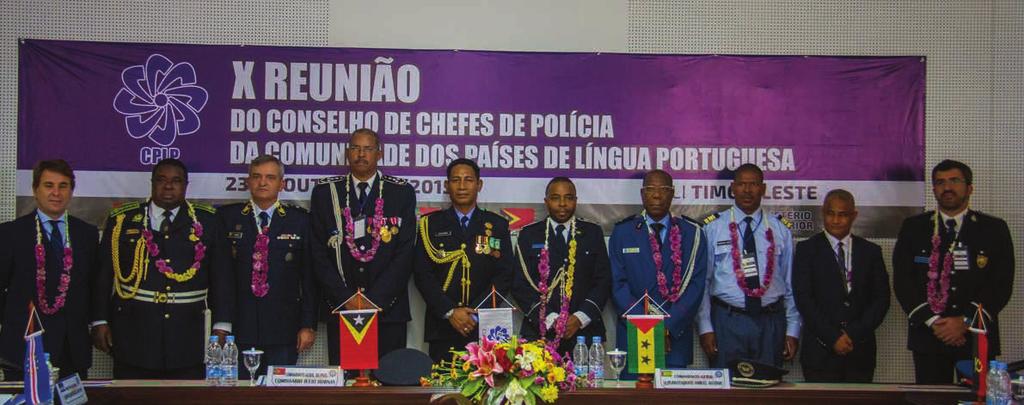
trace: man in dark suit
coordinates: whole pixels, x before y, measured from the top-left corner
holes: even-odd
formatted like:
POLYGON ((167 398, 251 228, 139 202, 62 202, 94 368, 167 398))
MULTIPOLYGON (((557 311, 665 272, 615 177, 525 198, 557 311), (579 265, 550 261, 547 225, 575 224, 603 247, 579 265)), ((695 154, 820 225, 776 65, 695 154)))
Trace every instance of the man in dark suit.
POLYGON ((76 373, 85 379, 92 360, 88 331, 89 321, 90 282, 98 268, 98 232, 96 227, 68 214, 67 210, 75 185, 74 172, 65 160, 47 160, 38 162, 34 168, 32 185, 37 209, 13 221, 0 224, 0 313, 2 324, 0 331, 0 364, 3 368, 5 380, 14 381, 23 379, 23 361, 25 354, 24 332, 27 324, 29 303, 33 303, 42 320, 44 349, 51 355, 51 365, 60 368, 60 378, 76 373), (38 288, 38 281, 42 281, 43 289, 38 288), (42 247, 43 255, 36 253, 42 247))
POLYGON ((430 356, 435 362, 450 358, 449 349, 462 350, 470 342, 478 339, 475 307, 494 289, 503 296, 510 291, 513 268, 513 257, 507 220, 499 215, 477 207, 477 197, 483 185, 478 165, 471 160, 459 158, 448 164, 445 186, 452 202, 452 207, 423 216, 419 223, 421 243, 417 245, 414 280, 426 304, 424 340, 430 343, 430 356))
POLYGON ((379 315, 378 356, 406 346, 407 323, 410 319, 408 289, 415 234, 415 191, 406 180, 382 174, 376 168, 382 156, 380 139, 373 130, 359 129, 353 132, 345 152, 350 172, 346 175, 323 179, 314 187, 311 198, 312 244, 314 271, 321 284, 322 295, 328 307, 328 352, 330 364, 339 365, 339 321, 336 315, 329 315, 329 311, 342 304, 350 310, 371 308, 356 293, 361 292, 384 312, 379 315))
POLYGON ((801 362, 805 379, 811 382, 847 382, 872 383, 876 361, 876 341, 874 333, 884 319, 890 304, 889 280, 879 246, 851 233, 857 212, 853 195, 846 190, 836 189, 826 195, 822 209, 824 231, 798 243, 795 250, 793 270, 793 286, 796 303, 804 322, 804 340, 809 342, 801 352, 801 362))
MULTIPOLYGON (((645 174, 640 192, 643 208, 639 215, 630 216, 616 224, 609 241, 609 253, 612 277, 612 297, 618 314, 623 314, 646 292, 667 311, 669 317, 664 320, 666 336, 665 365, 672 368, 684 368, 693 362, 693 325, 704 295, 708 266, 708 258, 704 232, 697 223, 686 217, 672 217, 671 207, 675 194, 673 178, 665 171, 654 170, 645 174), (656 251, 660 256, 660 269, 656 261, 656 251), (658 277, 659 271, 664 277, 658 277)), ((617 341, 623 347, 627 339, 625 319, 621 319, 617 323, 617 341)), ((643 314, 643 305, 636 305, 630 314, 643 314)))
MULTIPOLYGON (((231 253, 237 300, 233 328, 240 349, 258 348, 264 352, 258 373, 263 375, 268 365, 296 365, 298 354, 314 344, 317 319, 318 289, 313 276, 310 242, 310 225, 309 214, 305 209, 280 202, 278 196, 284 185, 284 166, 276 157, 265 155, 255 158, 250 164, 246 183, 251 195, 250 202, 231 204, 218 209, 231 253)), ((248 369, 240 367, 240 378, 249 378, 248 369)), ((239 364, 244 364, 240 351, 239 364)))
POLYGON ((102 269, 95 279, 93 299, 93 344, 100 350, 112 355, 114 362, 113 374, 115 379, 201 379, 204 374, 204 356, 211 321, 213 334, 223 337, 230 333, 235 299, 229 260, 220 224, 212 207, 185 201, 188 179, 187 167, 178 159, 163 159, 153 167, 150 201, 128 203, 112 210, 106 224, 100 250, 102 269))
POLYGON ((577 336, 605 336, 605 328, 602 318, 602 311, 610 293, 610 270, 607 251, 602 231, 599 225, 575 217, 577 198, 575 184, 567 177, 555 177, 548 183, 544 199, 549 215, 546 219, 524 227, 518 234, 517 267, 513 277, 513 295, 525 314, 520 333, 525 338, 532 340, 543 336, 548 339, 559 337, 558 352, 562 354, 572 351, 577 336), (538 268, 542 254, 546 250, 550 269, 546 281, 546 295, 539 294, 542 280, 538 268), (568 304, 562 314, 561 302, 566 297, 568 304), (575 253, 570 255, 571 245, 575 253))
POLYGON ((913 352, 916 382, 922 384, 953 384, 955 361, 971 358, 973 335, 966 329, 974 322, 980 307, 987 333, 989 356, 993 358, 1000 353, 1000 340, 998 314, 1007 304, 1011 295, 1015 269, 1013 245, 1007 223, 1001 219, 969 209, 968 203, 973 190, 973 177, 970 167, 958 161, 944 160, 932 169, 933 192, 939 209, 908 218, 903 222, 893 254, 893 284, 897 298, 909 319, 907 347, 913 352))

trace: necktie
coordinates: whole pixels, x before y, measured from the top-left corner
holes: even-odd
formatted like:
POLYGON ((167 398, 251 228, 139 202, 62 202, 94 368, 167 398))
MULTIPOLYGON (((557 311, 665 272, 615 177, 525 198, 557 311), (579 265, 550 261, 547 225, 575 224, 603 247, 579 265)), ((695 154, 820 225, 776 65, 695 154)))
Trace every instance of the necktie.
POLYGON ((160 233, 167 234, 169 230, 171 223, 171 218, 172 214, 170 210, 166 210, 162 213, 164 218, 160 225, 160 233))
POLYGON ((61 252, 61 255, 63 255, 63 251, 64 243, 62 235, 60 231, 60 223, 63 221, 57 220, 50 220, 48 221, 51 226, 51 230, 49 238, 50 247, 56 252, 61 252))
POLYGON ((661 248, 663 243, 661 233, 665 226, 661 223, 653 223, 651 225, 656 241, 657 239, 659 249, 661 248))
MULTIPOLYGON (((753 218, 749 216, 743 219, 746 223, 743 240, 743 248, 744 252, 753 255, 756 267, 757 251, 754 235, 754 231, 752 226, 753 218)), ((761 298, 757 297, 745 296, 745 309, 752 315, 759 315, 761 311, 761 298)), ((746 284, 749 289, 755 289, 760 287, 759 272, 758 275, 747 277, 745 279, 746 284)))
POLYGON ((269 225, 269 214, 265 211, 263 212, 262 212, 258 215, 259 219, 259 225, 261 230, 266 229, 269 225))
POLYGON ((358 197, 358 201, 361 207, 364 205, 367 195, 367 191, 369 184, 365 182, 360 182, 357 186, 359 190, 358 197))
POLYGON ((944 238, 947 244, 952 243, 955 241, 957 235, 956 228, 957 223, 955 219, 949 219, 945 222, 946 228, 946 233, 944 238))
POLYGON ((565 244, 566 240, 566 239, 564 235, 565 227, 565 225, 560 224, 556 226, 554 230, 556 235, 558 236, 558 240, 565 244))
POLYGON ((836 260, 842 273, 844 284, 848 292, 852 286, 850 278, 849 270, 846 265, 846 255, 843 242, 839 241, 837 244, 836 253, 836 260))
POLYGON ((468 216, 463 216, 460 220, 460 222, 461 226, 464 231, 468 229, 468 227, 470 219, 468 216))

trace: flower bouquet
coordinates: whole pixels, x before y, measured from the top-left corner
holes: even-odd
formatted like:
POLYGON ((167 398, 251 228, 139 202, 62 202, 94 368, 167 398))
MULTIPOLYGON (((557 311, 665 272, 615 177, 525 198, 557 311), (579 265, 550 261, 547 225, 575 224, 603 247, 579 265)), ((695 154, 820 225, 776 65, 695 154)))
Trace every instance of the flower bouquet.
POLYGON ((430 385, 455 387, 459 389, 462 395, 477 403, 494 404, 536 404, 538 398, 544 402, 551 403, 556 400, 560 391, 575 391, 576 379, 572 362, 569 358, 558 355, 554 347, 549 347, 542 341, 530 342, 514 337, 507 342, 495 342, 485 337, 480 343, 473 342, 468 344, 465 351, 453 351, 453 360, 434 365, 430 385))

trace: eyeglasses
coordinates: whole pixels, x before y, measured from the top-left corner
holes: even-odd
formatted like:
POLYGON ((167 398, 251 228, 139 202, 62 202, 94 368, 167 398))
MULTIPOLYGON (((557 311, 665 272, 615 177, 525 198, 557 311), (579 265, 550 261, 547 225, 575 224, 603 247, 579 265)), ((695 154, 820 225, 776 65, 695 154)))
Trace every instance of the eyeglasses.
POLYGON ((661 193, 674 194, 675 187, 669 186, 643 186, 641 191, 647 194, 657 194, 661 193))
POLYGON ((184 184, 187 182, 183 178, 177 177, 170 178, 160 177, 155 178, 151 179, 152 184, 161 185, 169 184, 175 186, 179 186, 184 184))
POLYGON ((933 186, 940 187, 948 184, 951 185, 959 185, 966 184, 966 180, 958 177, 947 179, 937 179, 933 180, 933 186))
POLYGON ((378 150, 378 147, 374 146, 348 146, 346 149, 350 152, 357 153, 357 154, 361 152, 369 154, 374 152, 378 150))

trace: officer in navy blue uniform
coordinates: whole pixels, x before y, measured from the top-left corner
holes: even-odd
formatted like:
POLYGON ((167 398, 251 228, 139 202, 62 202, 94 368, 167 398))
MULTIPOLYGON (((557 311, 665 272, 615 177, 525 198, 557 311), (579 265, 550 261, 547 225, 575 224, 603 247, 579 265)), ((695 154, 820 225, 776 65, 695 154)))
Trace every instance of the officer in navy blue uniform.
POLYGON ((384 312, 379 315, 378 342, 378 357, 406 346, 407 321, 411 320, 408 299, 408 283, 412 271, 411 262, 414 248, 416 199, 414 190, 406 180, 382 174, 377 169, 378 160, 382 157, 381 144, 378 135, 370 129, 360 129, 353 132, 345 154, 351 173, 321 180, 313 189, 311 198, 312 246, 315 274, 320 283, 322 296, 327 305, 328 351, 330 364, 339 365, 339 322, 336 315, 330 315, 330 311, 344 302, 346 310, 367 309, 371 306, 354 294, 360 291, 384 312), (349 223, 344 213, 346 207, 351 209, 352 243, 358 250, 355 258, 349 246, 346 228, 349 223), (383 202, 381 226, 375 225, 375 205, 378 198, 383 202))
MULTIPOLYGON (((284 165, 275 157, 266 155, 255 158, 250 164, 246 183, 251 195, 251 201, 223 206, 218 211, 230 247, 237 300, 233 329, 240 349, 256 348, 264 352, 258 375, 264 374, 268 365, 296 365, 298 354, 314 344, 317 320, 318 290, 313 274, 310 244, 310 221, 308 212, 302 208, 280 202, 278 196, 284 185, 284 165), (259 235, 265 235, 268 243, 266 250, 256 248, 259 235), (267 268, 253 266, 256 257, 266 257, 267 268), (254 273, 265 274, 265 278, 253 277, 254 273)), ((249 378, 248 369, 240 367, 240 378, 249 378)), ((243 358, 240 351, 239 365, 243 358)))
POLYGON ((6 381, 22 380, 25 351, 24 334, 28 320, 28 303, 33 302, 42 322, 44 348, 51 356, 51 364, 60 368, 60 377, 77 373, 84 379, 92 362, 88 329, 90 319, 89 306, 91 280, 98 270, 98 232, 96 227, 68 214, 67 207, 71 200, 75 183, 72 168, 63 160, 39 161, 33 169, 33 188, 37 209, 13 221, 0 224, 0 289, 4 294, 0 298, 2 326, 0 330, 0 359, 6 381), (45 249, 45 295, 40 297, 36 288, 37 266, 35 250, 38 241, 45 249), (70 278, 63 304, 57 302, 63 269, 65 247, 71 247, 72 265, 68 274, 70 278))
POLYGON ((976 316, 980 307, 987 334, 989 359, 1001 353, 999 313, 1009 302, 1013 288, 1015 265, 1012 239, 1006 222, 999 218, 969 209, 969 198, 973 191, 973 176, 970 168, 960 161, 944 160, 932 169, 933 192, 939 209, 908 218, 903 222, 893 253, 893 285, 897 299, 909 318, 907 346, 913 353, 916 382, 923 384, 948 384, 953 382, 953 368, 957 361, 971 358, 974 335, 966 329, 973 324, 981 326, 976 316), (943 291, 941 280, 935 283, 934 295, 929 293, 929 272, 934 271, 938 281, 943 277, 946 257, 950 255, 949 287, 943 291), (934 269, 929 265, 933 250, 932 239, 937 235, 940 245, 933 251, 937 255, 934 269))
POLYGON ((750 163, 737 167, 731 189, 735 199, 735 206, 706 218, 705 230, 711 263, 704 297, 698 317, 698 329, 702 348, 708 356, 713 367, 724 368, 734 360, 747 359, 780 367, 783 360, 792 360, 797 352, 801 326, 801 318, 794 299, 791 273, 794 247, 788 222, 779 216, 766 213, 761 209, 761 201, 766 189, 762 169, 750 163), (734 262, 734 255, 740 257, 740 263, 734 262))
POLYGON ((435 362, 450 358, 449 349, 461 350, 478 336, 475 309, 491 291, 492 285, 498 293, 507 296, 511 286, 513 266, 513 258, 507 219, 477 206, 477 197, 483 183, 479 176, 479 166, 471 160, 459 158, 452 161, 447 167, 446 189, 452 200, 452 207, 431 213, 421 218, 419 225, 420 239, 417 249, 414 280, 426 304, 424 340, 430 343, 430 356, 435 362), (468 258, 469 266, 462 265, 462 258, 468 258))
POLYGON ((517 242, 516 268, 513 274, 513 295, 524 312, 520 336, 532 340, 540 338, 540 309, 541 297, 539 291, 540 275, 537 268, 542 250, 548 248, 550 272, 547 281, 548 291, 544 319, 545 339, 555 338, 562 297, 571 270, 573 279, 563 338, 559 343, 558 352, 563 354, 572 350, 578 336, 592 337, 596 336, 605 337, 605 328, 602 318, 602 311, 610 293, 610 271, 607 251, 601 226, 575 216, 577 197, 575 184, 567 177, 555 177, 547 185, 544 199, 549 216, 545 219, 526 226, 519 232, 517 242), (575 263, 570 267, 569 258, 569 244, 576 243, 575 263))
MULTIPOLYGON (((654 299, 651 309, 660 304, 668 316, 664 321, 666 336, 666 366, 682 369, 692 363, 693 322, 703 296, 705 275, 707 268, 707 256, 703 232, 696 222, 686 217, 673 217, 670 210, 675 191, 672 178, 667 172, 655 170, 645 174, 640 193, 644 209, 640 214, 627 217, 616 224, 609 240, 609 253, 612 277, 612 295, 617 314, 644 315, 644 302, 630 309, 646 292, 654 299), (654 256, 655 247, 662 256, 662 267, 656 270, 654 256), (657 270, 665 276, 664 294, 658 282, 657 270), (681 261, 677 267, 673 260, 673 252, 679 252, 681 261), (679 243, 673 243, 671 236, 678 231, 679 243), (678 282, 674 276, 678 268, 680 276, 678 282)), ((620 317, 617 327, 617 340, 622 346, 627 340, 625 319, 620 317)))
POLYGON ((93 342, 97 348, 112 355, 114 360, 114 379, 199 379, 203 377, 206 340, 211 321, 214 335, 224 336, 230 333, 235 299, 229 258, 220 224, 212 207, 184 200, 189 179, 187 169, 180 160, 164 158, 153 169, 150 201, 128 203, 112 210, 106 224, 100 250, 102 266, 94 287, 93 302, 93 342), (146 235, 151 235, 152 246, 147 247, 146 235))

